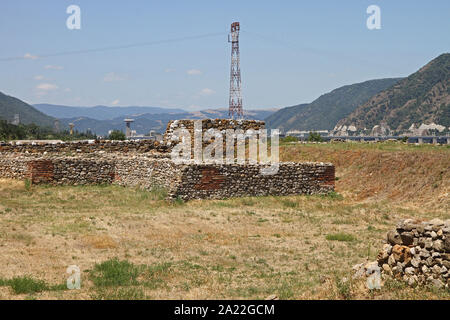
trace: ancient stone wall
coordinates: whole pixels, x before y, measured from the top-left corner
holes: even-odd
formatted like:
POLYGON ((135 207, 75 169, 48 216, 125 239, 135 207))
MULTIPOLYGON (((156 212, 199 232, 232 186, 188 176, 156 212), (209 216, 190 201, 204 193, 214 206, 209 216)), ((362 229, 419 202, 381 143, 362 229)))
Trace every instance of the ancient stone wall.
POLYGON ((323 194, 334 190, 335 174, 333 165, 329 163, 280 163, 277 173, 268 175, 262 174, 261 169, 265 166, 246 164, 242 165, 234 164, 212 164, 204 165, 194 164, 186 166, 182 172, 181 183, 178 188, 175 195, 185 200, 199 198, 216 199, 220 199, 232 197, 253 196, 282 195, 307 194, 323 194))
MULTIPOLYGON (((265 122, 257 120, 242 120, 220 119, 202 119, 202 133, 204 134, 207 130, 211 129, 215 129, 219 131, 224 134, 226 129, 240 129, 245 132, 248 130, 259 130, 265 128, 265 122)), ((193 147, 194 131, 194 120, 173 120, 168 122, 167 128, 164 135, 164 142, 170 145, 177 143, 173 141, 174 131, 178 129, 187 129, 191 137, 193 147)))
POLYGON ((157 187, 162 187, 167 190, 168 196, 174 198, 179 197, 185 200, 194 199, 218 199, 247 196, 308 194, 325 193, 334 190, 334 165, 327 163, 281 163, 276 173, 272 175, 263 175, 261 169, 265 166, 250 164, 197 164, 192 161, 187 163, 176 163, 168 158, 158 158, 136 154, 129 156, 109 154, 100 156, 79 155, 72 157, 56 156, 49 154, 29 154, 24 156, 9 153, 0 155, 0 178, 28 179, 35 184, 43 183, 57 185, 112 184, 150 189, 157 187))
POLYGON ((15 156, 5 156, 0 153, 0 178, 16 179, 20 179, 22 180, 28 178, 29 170, 28 166, 28 162, 24 160, 24 157, 19 156, 13 157, 15 156))
MULTIPOLYGON (((324 193, 334 190, 335 173, 333 164, 315 163, 280 163, 278 171, 274 174, 264 175, 261 171, 264 165, 247 163, 243 164, 200 164, 190 161, 179 163, 170 159, 170 153, 175 143, 171 143, 174 131, 179 128, 186 128, 194 140, 194 120, 176 120, 169 122, 163 143, 148 140, 136 141, 96 141, 72 142, 56 144, 0 144, 0 178, 30 179, 31 183, 64 184, 74 185, 85 184, 114 184, 151 189, 155 187, 162 187, 166 189, 169 197, 179 197, 186 200, 193 199, 219 199, 244 196, 281 195, 324 193)), ((202 134, 211 129, 216 129, 223 133, 228 129, 252 130, 256 131, 264 128, 264 121, 219 119, 207 119, 202 121, 202 134)), ((204 139, 203 144, 211 142, 204 139)))
POLYGON ((156 152, 166 153, 171 149, 164 144, 152 140, 114 141, 103 140, 99 141, 81 141, 50 144, 46 143, 35 144, 31 143, 17 144, 4 143, 0 145, 0 153, 10 152, 17 153, 57 153, 61 154, 68 153, 87 153, 110 152, 131 153, 135 152, 139 153, 156 152))
POLYGON ((115 160, 115 173, 114 184, 125 186, 138 187, 150 190, 155 187, 161 187, 167 190, 169 196, 172 197, 181 181, 181 172, 182 166, 176 164, 169 159, 159 159, 132 157, 134 158, 121 158, 115 160))

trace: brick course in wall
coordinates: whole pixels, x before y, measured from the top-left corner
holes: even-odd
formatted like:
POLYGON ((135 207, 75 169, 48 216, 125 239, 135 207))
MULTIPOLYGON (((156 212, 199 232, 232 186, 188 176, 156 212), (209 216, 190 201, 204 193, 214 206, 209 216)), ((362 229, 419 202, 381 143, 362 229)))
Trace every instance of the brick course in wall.
POLYGON ((41 183, 49 183, 53 182, 54 178, 54 166, 52 160, 35 160, 28 162, 28 167, 29 177, 32 183, 36 184, 41 183))

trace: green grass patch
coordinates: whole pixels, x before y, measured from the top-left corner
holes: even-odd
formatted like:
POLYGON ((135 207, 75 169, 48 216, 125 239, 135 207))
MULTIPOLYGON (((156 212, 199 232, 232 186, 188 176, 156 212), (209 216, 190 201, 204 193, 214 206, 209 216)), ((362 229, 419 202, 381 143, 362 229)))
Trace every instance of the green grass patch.
POLYGON ((19 277, 15 277, 11 279, 0 279, 0 286, 10 286, 15 294, 30 294, 39 293, 45 291, 53 291, 66 290, 67 288, 66 284, 54 285, 50 285, 43 280, 37 279, 32 278, 34 277, 28 276, 21 276, 19 277))
POLYGON ((289 208, 295 208, 299 207, 299 203, 295 201, 288 199, 284 199, 281 201, 283 206, 289 208))
POLYGON ((96 287, 126 286, 137 285, 138 283, 137 278, 141 271, 139 267, 133 264, 126 260, 121 261, 116 258, 100 263, 95 265, 93 270, 90 273, 90 279, 96 287))
POLYGON ((335 234, 330 234, 326 235, 326 239, 330 241, 336 241, 351 242, 356 240, 356 239, 353 235, 345 233, 337 233, 335 234))
POLYGON ((332 192, 328 192, 325 196, 325 197, 335 200, 342 200, 345 198, 342 195, 334 191, 330 191, 332 192))

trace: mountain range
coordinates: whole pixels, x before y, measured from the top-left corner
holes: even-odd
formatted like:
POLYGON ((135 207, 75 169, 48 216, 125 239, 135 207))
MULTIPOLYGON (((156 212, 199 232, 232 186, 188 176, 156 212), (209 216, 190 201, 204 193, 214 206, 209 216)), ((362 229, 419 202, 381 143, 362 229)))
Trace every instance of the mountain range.
MULTIPOLYGON (((155 114, 151 113, 135 114, 123 114, 120 116, 113 119, 106 120, 102 120, 85 117, 77 117, 60 119, 61 127, 64 128, 68 127, 69 123, 74 123, 76 130, 81 131, 89 130, 99 135, 107 135, 110 130, 123 130, 125 126, 124 121, 123 121, 125 117, 134 119, 134 123, 132 125, 132 130, 135 130, 139 134, 147 134, 151 130, 162 133, 165 131, 167 124, 170 120, 189 119, 227 118, 228 118, 228 109, 209 109, 200 111, 173 113, 161 113, 155 114)), ((245 119, 263 120, 277 110, 245 110, 245 119)))
POLYGON ((70 106, 46 104, 34 104, 33 106, 38 110, 48 115, 59 119, 64 118, 85 117, 100 120, 109 120, 126 115, 151 114, 157 114, 166 113, 170 114, 175 113, 183 113, 188 112, 182 109, 156 107, 138 106, 117 107, 99 106, 90 107, 76 106, 70 106))
POLYGON ((371 80, 355 84, 343 86, 321 96, 312 102, 298 105, 281 109, 267 118, 266 123, 267 127, 272 128, 278 128, 283 131, 298 130, 329 130, 333 129, 338 121, 347 116, 359 106, 367 101, 376 94, 398 82, 402 78, 389 78, 383 79, 371 80))
MULTIPOLYGON (((394 133, 401 134, 407 131, 411 132, 415 128, 424 128, 448 132, 450 128, 450 53, 445 53, 434 59, 416 72, 405 78, 394 78, 371 80, 341 87, 323 95, 312 102, 279 109, 255 110, 244 110, 246 119, 265 120, 267 128, 278 128, 283 131, 296 130, 332 130, 336 133, 351 134, 359 133, 373 134, 375 129, 382 133, 394 133)), ((12 122, 17 114, 23 124, 35 123, 40 126, 53 127, 56 118, 60 120, 60 129, 66 129, 70 123, 74 123, 78 131, 90 130, 99 135, 106 135, 111 130, 124 128, 123 118, 134 118, 132 128, 141 134, 146 134, 151 130, 163 133, 169 120, 186 119, 228 118, 228 109, 212 109, 190 112, 180 109, 153 107, 108 107, 104 106, 86 107, 73 107, 44 104, 32 106, 16 98, 0 93, 0 119, 12 122)))
POLYGON ((446 53, 437 57, 414 73, 390 87, 376 94, 367 101, 354 110, 353 112, 337 123, 336 130, 341 130, 346 127, 352 126, 352 129, 358 132, 361 131, 369 133, 376 126, 384 126, 386 131, 403 132, 415 127, 416 128, 424 124, 429 124, 433 123, 440 127, 450 127, 450 53, 446 53))
POLYGON ((5 120, 9 122, 13 122, 15 118, 15 115, 19 115, 20 123, 27 124, 35 123, 36 124, 45 127, 53 127, 55 119, 37 110, 28 104, 14 97, 6 95, 0 92, 0 119, 5 120))

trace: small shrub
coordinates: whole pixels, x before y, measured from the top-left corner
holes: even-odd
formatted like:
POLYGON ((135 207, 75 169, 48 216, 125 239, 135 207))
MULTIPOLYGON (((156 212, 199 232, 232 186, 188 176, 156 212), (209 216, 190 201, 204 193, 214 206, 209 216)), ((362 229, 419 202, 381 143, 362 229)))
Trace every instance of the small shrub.
POLYGON ((287 136, 285 137, 280 139, 280 140, 282 143, 297 142, 298 140, 298 138, 291 136, 287 136))
POLYGON ((137 278, 140 272, 139 267, 133 264, 126 260, 120 261, 116 258, 105 261, 100 264, 96 264, 90 274, 90 278, 96 287, 124 286, 135 285, 137 284, 137 278))
POLYGON ((111 140, 118 140, 122 141, 126 139, 126 137, 125 135, 122 131, 118 130, 114 130, 109 134, 108 139, 111 140))
POLYGON ((44 282, 46 281, 33 279, 33 278, 28 276, 25 276, 21 277, 15 277, 8 281, 7 281, 13 290, 15 294, 28 294, 40 292, 44 291, 49 290, 49 286, 44 282))
POLYGON ((308 137, 308 141, 313 142, 322 142, 324 141, 320 134, 316 132, 310 132, 308 137))

